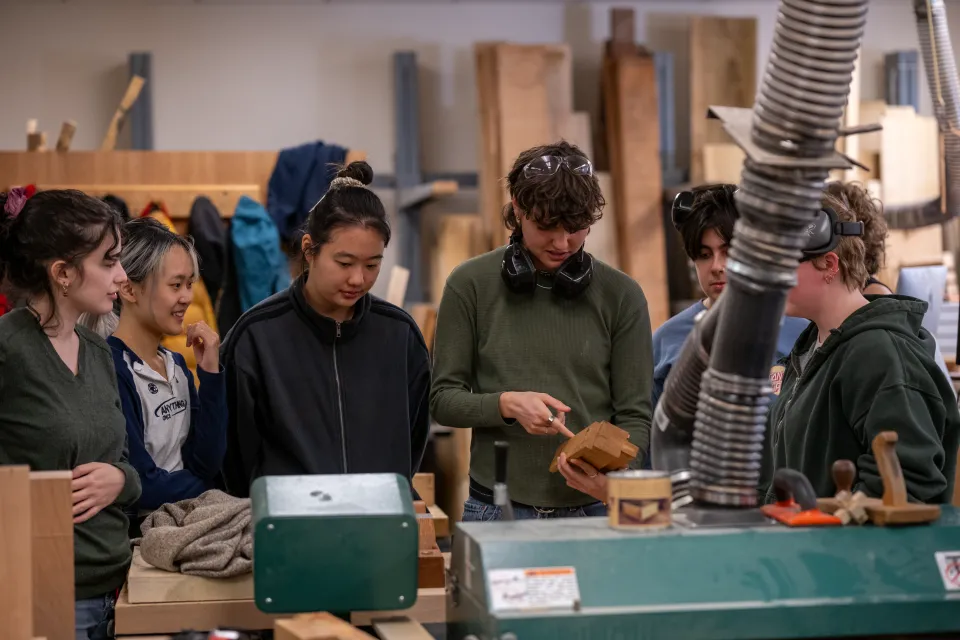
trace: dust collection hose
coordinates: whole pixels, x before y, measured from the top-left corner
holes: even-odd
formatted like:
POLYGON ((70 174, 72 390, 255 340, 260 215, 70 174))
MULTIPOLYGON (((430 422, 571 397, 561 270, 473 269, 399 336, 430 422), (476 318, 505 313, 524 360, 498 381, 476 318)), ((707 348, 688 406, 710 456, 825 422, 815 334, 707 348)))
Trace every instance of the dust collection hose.
POLYGON ((773 359, 786 298, 795 281, 807 224, 815 218, 829 170, 867 15, 867 0, 781 0, 773 44, 753 113, 750 139, 757 149, 747 155, 736 200, 739 213, 728 258, 726 291, 702 323, 718 323, 707 369, 698 381, 696 366, 685 364, 702 345, 703 332, 694 331, 680 354, 685 366, 674 368, 669 378, 682 376, 691 380, 669 380, 655 416, 654 465, 666 462, 657 445, 677 445, 688 431, 690 397, 700 383, 689 458, 693 498, 702 503, 743 507, 756 506, 769 399, 769 369, 773 359))
MULTIPOLYGON (((960 205, 960 86, 948 26, 945 4, 943 0, 913 0, 920 46, 932 99, 933 107, 939 130, 944 140, 943 147, 945 170, 943 174, 945 201, 941 203, 942 211, 949 217, 957 216, 960 205)), ((944 222, 942 214, 940 218, 930 222, 944 222)))

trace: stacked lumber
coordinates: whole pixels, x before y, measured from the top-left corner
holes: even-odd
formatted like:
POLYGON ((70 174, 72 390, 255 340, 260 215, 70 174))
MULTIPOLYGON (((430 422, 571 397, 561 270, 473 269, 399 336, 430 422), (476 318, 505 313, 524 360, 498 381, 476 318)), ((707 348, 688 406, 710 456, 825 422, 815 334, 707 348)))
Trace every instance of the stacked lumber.
POLYGON ((659 121, 655 66, 653 56, 634 42, 632 25, 634 13, 630 10, 613 10, 611 31, 615 38, 607 43, 603 62, 602 81, 606 141, 613 182, 613 201, 616 211, 616 227, 619 267, 641 285, 646 296, 652 328, 656 329, 670 317, 665 234, 661 207, 662 177, 659 143, 659 121))
POLYGON ((589 140, 589 120, 586 114, 573 114, 572 57, 568 45, 526 45, 502 42, 481 42, 475 44, 475 59, 480 122, 480 138, 479 183, 481 216, 490 249, 504 244, 509 239, 501 217, 502 208, 509 200, 505 180, 517 156, 528 148, 557 141, 562 138, 589 140))

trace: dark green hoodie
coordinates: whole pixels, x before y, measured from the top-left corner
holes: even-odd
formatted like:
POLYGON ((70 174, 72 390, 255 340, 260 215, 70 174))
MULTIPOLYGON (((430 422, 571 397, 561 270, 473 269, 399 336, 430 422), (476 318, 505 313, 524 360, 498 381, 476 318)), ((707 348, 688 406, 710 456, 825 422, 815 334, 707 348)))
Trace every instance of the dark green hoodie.
POLYGON ((920 324, 928 303, 904 296, 868 296, 869 303, 849 316, 811 357, 801 375, 801 356, 816 346, 819 331, 813 322, 798 339, 790 356, 782 363, 785 369, 779 396, 769 415, 767 436, 772 461, 766 459, 761 491, 767 502, 774 501, 770 481, 772 471, 785 466, 800 471, 809 478, 818 496, 831 496, 837 492, 829 470, 836 459, 851 459, 858 469, 854 488, 872 497, 882 497, 883 489, 871 443, 880 431, 892 430, 898 433, 897 451, 910 500, 928 503, 949 503, 952 497, 960 434, 960 413, 950 385, 934 359, 935 340, 920 324))

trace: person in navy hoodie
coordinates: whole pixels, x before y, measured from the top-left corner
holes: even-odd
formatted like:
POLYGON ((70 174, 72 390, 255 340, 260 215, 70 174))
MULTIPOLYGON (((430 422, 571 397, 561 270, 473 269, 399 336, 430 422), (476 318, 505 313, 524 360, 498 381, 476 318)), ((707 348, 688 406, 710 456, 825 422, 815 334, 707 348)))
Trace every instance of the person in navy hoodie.
POLYGON ((143 490, 131 522, 131 535, 139 536, 139 524, 146 515, 167 503, 194 498, 216 485, 225 452, 227 418, 225 376, 219 362, 219 336, 202 321, 186 327, 187 343, 196 353, 199 392, 182 355, 160 347, 163 336, 182 334, 184 315, 192 300, 192 286, 199 274, 197 256, 190 238, 173 233, 157 220, 142 218, 125 224, 121 260, 129 280, 120 287, 118 323, 107 341, 112 349, 122 407, 125 413, 131 464, 139 473, 143 490))
MULTIPOLYGON (((696 316, 709 308, 722 292, 726 282, 725 269, 728 249, 738 215, 734 199, 737 187, 729 184, 704 186, 680 193, 674 201, 672 216, 675 226, 682 236, 685 252, 694 264, 699 284, 704 297, 660 326, 653 335, 654 370, 653 387, 653 406, 655 407, 663 390, 668 375, 679 355, 684 342, 693 328, 696 316)), ((784 317, 777 345, 777 360, 789 354, 797 338, 809 323, 807 319, 784 317)), ((783 371, 774 364, 770 376, 775 377, 783 371)))

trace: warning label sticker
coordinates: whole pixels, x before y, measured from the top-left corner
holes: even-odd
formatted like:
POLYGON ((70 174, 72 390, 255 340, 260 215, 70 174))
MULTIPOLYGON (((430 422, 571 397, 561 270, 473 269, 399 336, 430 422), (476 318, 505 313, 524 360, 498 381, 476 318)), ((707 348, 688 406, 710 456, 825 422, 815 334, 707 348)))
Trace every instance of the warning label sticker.
POLYGON ((550 567, 545 568, 511 569, 497 569, 488 571, 488 581, 491 610, 497 612, 553 609, 575 610, 579 608, 580 596, 575 567, 550 567))
POLYGON ((935 557, 945 589, 949 591, 960 591, 960 551, 951 551, 949 552, 936 552, 935 557))

